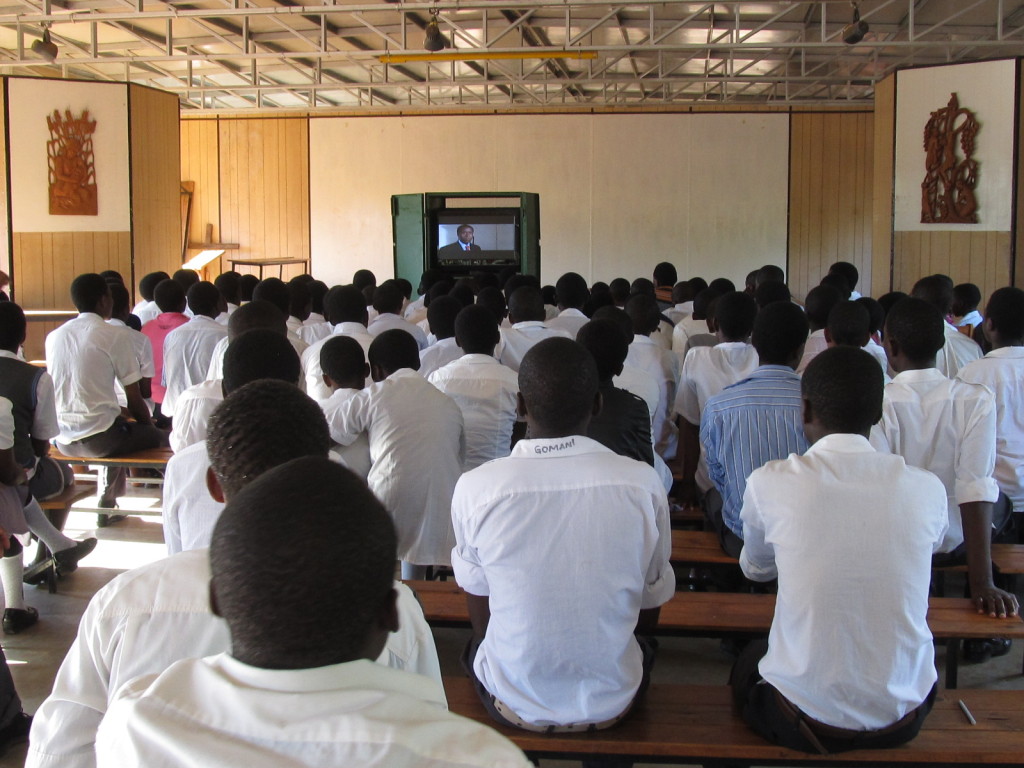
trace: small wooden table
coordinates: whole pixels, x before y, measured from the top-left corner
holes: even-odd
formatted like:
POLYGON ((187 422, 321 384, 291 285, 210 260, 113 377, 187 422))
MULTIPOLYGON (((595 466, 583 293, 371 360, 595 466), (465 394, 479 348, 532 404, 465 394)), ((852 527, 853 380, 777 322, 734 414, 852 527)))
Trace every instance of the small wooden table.
POLYGON ((279 279, 283 274, 283 267, 293 265, 303 265, 304 270, 308 270, 310 259, 305 258, 263 259, 228 259, 233 269, 239 265, 258 268, 260 281, 263 279, 263 269, 267 266, 279 266, 279 279))

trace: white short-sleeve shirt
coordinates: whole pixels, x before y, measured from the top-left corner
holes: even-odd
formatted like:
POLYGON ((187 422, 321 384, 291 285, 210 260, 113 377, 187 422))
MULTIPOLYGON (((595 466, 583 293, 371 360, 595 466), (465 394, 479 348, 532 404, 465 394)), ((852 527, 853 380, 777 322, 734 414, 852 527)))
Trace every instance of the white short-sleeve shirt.
POLYGON ((218 342, 227 338, 228 330, 223 326, 207 316, 194 316, 186 323, 172 330, 165 338, 163 352, 163 376, 166 389, 161 411, 166 415, 173 415, 177 400, 187 388, 205 380, 218 342))
POLYGON ((172 430, 170 434, 170 448, 177 453, 196 443, 205 441, 208 430, 208 422, 213 413, 224 399, 222 379, 205 380, 185 389, 177 399, 172 430))
POLYGON ((680 366, 677 357, 670 351, 664 349, 647 336, 635 335, 627 353, 626 364, 644 370, 652 376, 658 385, 659 389, 658 407, 652 422, 652 436, 655 442, 655 449, 666 461, 672 459, 676 454, 678 439, 678 431, 672 417, 680 374, 680 366))
POLYGON ((494 357, 501 363, 514 371, 518 372, 523 358, 530 348, 544 339, 553 337, 566 338, 572 338, 568 331, 550 327, 541 321, 525 321, 516 323, 510 328, 499 329, 501 337, 494 353, 494 357))
POLYGON ((323 381, 323 372, 320 363, 320 357, 321 351, 327 340, 333 336, 347 336, 356 340, 363 349, 364 355, 368 355, 369 348, 372 343, 374 337, 369 334, 365 326, 357 322, 345 322, 334 326, 331 335, 311 344, 301 355, 301 362, 305 384, 305 391, 315 400, 325 400, 331 396, 331 391, 323 381))
POLYGON ((11 401, 5 397, 0 397, 0 450, 9 450, 13 448, 14 444, 14 435, 15 427, 13 415, 13 407, 11 401))

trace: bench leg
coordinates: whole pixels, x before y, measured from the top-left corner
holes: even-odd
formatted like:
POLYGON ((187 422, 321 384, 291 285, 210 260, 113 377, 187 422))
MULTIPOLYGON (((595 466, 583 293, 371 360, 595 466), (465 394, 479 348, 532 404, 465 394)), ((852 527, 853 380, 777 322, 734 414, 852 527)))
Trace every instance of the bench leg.
POLYGON ((957 680, 958 666, 961 644, 960 638, 952 638, 947 641, 946 649, 946 681, 945 686, 947 690, 953 690, 957 688, 957 680))

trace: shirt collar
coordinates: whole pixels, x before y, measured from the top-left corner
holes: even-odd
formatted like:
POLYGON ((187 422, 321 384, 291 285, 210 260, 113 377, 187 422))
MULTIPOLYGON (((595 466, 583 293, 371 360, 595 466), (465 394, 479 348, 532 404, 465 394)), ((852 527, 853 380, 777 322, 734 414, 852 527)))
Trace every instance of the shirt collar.
POLYGON ((574 308, 568 308, 561 311, 558 316, 561 317, 586 317, 586 315, 578 309, 574 308))
POLYGON ((97 313, 89 312, 81 312, 76 319, 79 321, 92 324, 104 323, 105 322, 97 313))
POLYGON ((868 439, 861 435, 846 433, 836 433, 827 435, 816 442, 806 451, 807 454, 821 452, 854 453, 866 453, 875 451, 868 439))
POLYGON ((608 448, 593 439, 580 435, 573 435, 564 437, 537 439, 524 439, 519 441, 513 449, 511 455, 517 457, 525 457, 534 458, 552 456, 573 456, 596 453, 611 452, 608 448))
POLYGON ((127 327, 124 322, 116 318, 111 318, 106 321, 109 325, 116 327, 127 327))
POLYGON ((645 344, 652 345, 656 344, 649 336, 645 336, 641 334, 635 334, 631 343, 634 344, 645 344))
POLYGON ((738 342, 721 342, 715 345, 719 349, 729 350, 730 349, 741 349, 751 347, 751 345, 747 342, 740 341, 738 342))
POLYGON ((516 323, 511 327, 514 329, 519 330, 527 328, 535 328, 533 327, 546 328, 545 321, 521 321, 523 322, 516 323))
POLYGON ((0 349, 0 358, 7 358, 19 360, 24 360, 19 355, 8 350, 0 349))
POLYGON ((949 378, 937 368, 908 370, 899 373, 893 378, 893 382, 911 382, 938 381, 949 378))
POLYGON ((448 347, 456 345, 456 340, 454 336, 443 339, 439 339, 433 346, 439 346, 448 347))
POLYGON ((333 333, 338 335, 359 333, 365 335, 367 334, 367 327, 360 323, 353 321, 349 321, 340 323, 333 328, 333 333))
POLYGON ((386 380, 398 379, 401 378, 423 378, 419 372, 410 368, 401 368, 388 376, 386 380))
POLYGON ((1003 347, 991 351, 984 356, 987 358, 996 358, 1015 359, 1024 358, 1024 347, 1003 347))
POLYGON ((481 365, 500 364, 493 356, 480 353, 470 353, 463 356, 457 360, 461 364, 481 365))
POLYGON ((790 367, 782 365, 769 364, 759 365, 747 378, 791 378, 800 379, 799 375, 790 367))

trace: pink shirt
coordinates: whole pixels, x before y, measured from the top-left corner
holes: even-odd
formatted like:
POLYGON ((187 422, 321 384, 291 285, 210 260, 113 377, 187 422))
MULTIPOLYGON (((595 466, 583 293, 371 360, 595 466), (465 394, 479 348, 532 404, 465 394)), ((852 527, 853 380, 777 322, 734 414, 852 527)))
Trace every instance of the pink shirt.
POLYGON ((189 318, 184 313, 172 312, 164 312, 145 324, 141 330, 151 341, 153 352, 155 373, 151 383, 152 399, 157 403, 163 403, 166 390, 162 383, 163 379, 163 350, 165 338, 171 331, 187 322, 189 318))

